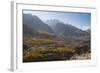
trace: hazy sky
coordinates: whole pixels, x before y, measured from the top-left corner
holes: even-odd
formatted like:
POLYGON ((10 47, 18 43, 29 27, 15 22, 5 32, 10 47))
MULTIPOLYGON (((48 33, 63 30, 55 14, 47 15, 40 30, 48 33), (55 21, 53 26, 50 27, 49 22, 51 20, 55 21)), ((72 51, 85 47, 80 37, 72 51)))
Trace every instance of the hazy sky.
POLYGON ((57 12, 43 11, 36 11, 32 10, 34 11, 30 10, 32 11, 28 10, 24 10, 23 13, 31 14, 34 15, 38 16, 41 20, 45 22, 46 21, 52 19, 57 19, 65 23, 68 23, 81 29, 85 30, 90 28, 91 22, 91 13, 85 13, 71 12, 57 12))

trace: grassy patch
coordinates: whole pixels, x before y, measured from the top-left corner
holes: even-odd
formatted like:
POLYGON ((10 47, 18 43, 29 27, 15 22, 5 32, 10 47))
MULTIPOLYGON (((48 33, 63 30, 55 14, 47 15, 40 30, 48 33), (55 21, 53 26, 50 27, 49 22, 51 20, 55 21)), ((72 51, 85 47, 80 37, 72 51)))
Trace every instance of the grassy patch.
POLYGON ((28 62, 41 61, 49 61, 62 60, 66 60, 70 58, 70 55, 71 57, 73 53, 73 49, 69 48, 54 48, 50 49, 46 48, 43 48, 39 49, 29 52, 24 53, 23 60, 24 62, 28 62))

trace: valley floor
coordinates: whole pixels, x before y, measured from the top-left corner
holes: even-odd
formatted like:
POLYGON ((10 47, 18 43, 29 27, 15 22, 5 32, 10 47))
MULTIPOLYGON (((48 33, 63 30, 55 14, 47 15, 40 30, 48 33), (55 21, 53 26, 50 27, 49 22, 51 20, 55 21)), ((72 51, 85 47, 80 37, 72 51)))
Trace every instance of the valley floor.
POLYGON ((23 62, 34 62, 49 61, 53 61, 68 60, 84 60, 91 59, 91 55, 90 42, 89 40, 83 41, 72 41, 68 40, 66 41, 60 38, 55 37, 50 35, 49 33, 49 35, 45 34, 41 33, 43 34, 38 34, 41 36, 36 36, 32 37, 30 36, 24 37, 23 42, 23 62))

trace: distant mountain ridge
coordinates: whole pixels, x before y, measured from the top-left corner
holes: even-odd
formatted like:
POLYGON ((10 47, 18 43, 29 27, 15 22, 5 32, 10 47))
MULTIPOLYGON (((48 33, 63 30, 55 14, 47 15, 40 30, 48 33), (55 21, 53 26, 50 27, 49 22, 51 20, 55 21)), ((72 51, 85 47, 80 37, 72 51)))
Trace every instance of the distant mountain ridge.
POLYGON ((56 34, 61 34, 66 37, 67 36, 68 37, 69 36, 78 37, 88 35, 88 33, 87 32, 80 29, 76 27, 69 24, 66 24, 58 20, 50 20, 46 22, 53 30, 56 34))
POLYGON ((56 35, 57 36, 61 35, 62 36, 65 38, 69 37, 72 38, 76 38, 81 37, 88 36, 90 32, 87 32, 77 28, 78 27, 73 26, 69 24, 66 24, 56 19, 52 20, 48 20, 46 23, 44 22, 38 17, 34 15, 28 14, 23 14, 23 25, 24 27, 23 28, 25 32, 24 31, 24 35, 25 33, 30 34, 28 33, 32 34, 34 32, 39 32, 48 33, 52 33, 56 35))

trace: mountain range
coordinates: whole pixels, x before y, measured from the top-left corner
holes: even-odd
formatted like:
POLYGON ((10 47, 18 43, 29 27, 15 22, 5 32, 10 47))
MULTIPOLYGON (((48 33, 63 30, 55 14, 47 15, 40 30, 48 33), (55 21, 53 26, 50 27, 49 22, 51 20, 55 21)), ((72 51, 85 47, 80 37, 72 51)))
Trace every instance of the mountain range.
POLYGON ((23 28, 24 34, 31 34, 31 35, 37 32, 40 33, 38 32, 50 33, 54 34, 54 35, 66 38, 72 38, 70 39, 75 38, 75 39, 78 38, 85 37, 90 35, 90 30, 84 31, 76 27, 69 24, 66 24, 56 19, 52 20, 48 20, 45 22, 44 22, 37 16, 29 14, 23 14, 23 28))

